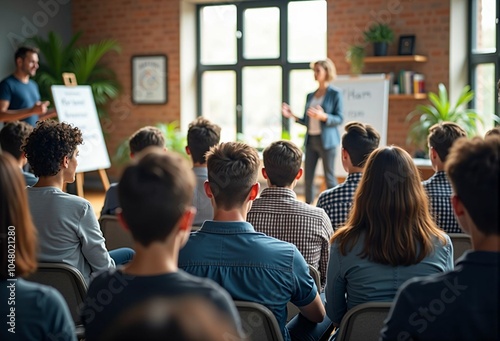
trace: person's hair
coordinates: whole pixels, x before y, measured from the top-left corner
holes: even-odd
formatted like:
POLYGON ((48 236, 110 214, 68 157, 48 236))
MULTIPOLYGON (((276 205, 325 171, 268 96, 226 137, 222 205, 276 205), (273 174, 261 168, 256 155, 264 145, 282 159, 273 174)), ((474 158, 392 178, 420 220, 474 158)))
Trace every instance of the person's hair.
POLYGON ((330 82, 336 79, 337 75, 337 73, 335 65, 331 59, 327 58, 323 60, 314 61, 316 62, 311 63, 311 67, 318 65, 323 68, 326 72, 326 81, 330 82))
POLYGON ((163 134, 159 128, 151 126, 146 126, 141 128, 132 134, 129 140, 129 148, 131 153, 135 154, 150 146, 156 146, 164 148, 166 143, 165 138, 163 134))
POLYGON ((429 128, 428 142, 429 146, 435 149, 441 161, 445 162, 451 146, 453 145, 454 141, 462 137, 466 137, 467 135, 466 131, 461 127, 457 124, 452 122, 443 122, 434 125, 429 128))
POLYGON ((345 127, 345 132, 342 137, 342 147, 346 150, 350 157, 353 166, 358 167, 363 167, 370 153, 378 147, 380 139, 380 134, 370 125, 354 121, 346 124, 345 127))
POLYGON ((445 241, 443 233, 434 222, 428 209, 428 200, 416 167, 410 155, 400 147, 383 147, 375 150, 369 157, 366 163, 363 175, 355 194, 351 211, 345 225, 332 236, 331 242, 338 241, 340 252, 344 255, 354 247, 360 237, 364 234, 364 242, 363 249, 359 256, 377 263, 395 266, 415 264, 419 262, 433 251, 433 238, 439 238, 444 245, 445 241))
POLYGON ((195 177, 187 160, 177 153, 165 151, 153 151, 141 157, 139 161, 128 166, 125 170, 118 185, 118 196, 123 217, 135 241, 146 247, 156 241, 164 241, 171 233, 185 211, 191 204, 195 186, 195 177))
POLYGON ((211 147, 217 145, 220 141, 220 137, 221 127, 202 117, 199 117, 189 124, 187 136, 187 144, 189 148, 193 162, 202 164, 206 163, 206 159, 205 154, 209 151, 211 147))
POLYGON ((497 126, 489 130, 485 133, 485 137, 486 137, 494 135, 500 136, 500 126, 497 126))
POLYGON ((268 177, 272 185, 279 187, 283 187, 288 186, 293 183, 300 169, 302 162, 302 151, 296 145, 289 141, 282 140, 274 142, 265 149, 263 153, 263 160, 265 169, 268 177))
POLYGON ((36 251, 36 229, 33 223, 30 213, 24 179, 12 156, 6 153, 0 153, 0 243, 1 249, 0 268, 0 280, 5 280, 12 277, 11 273, 20 276, 26 276, 35 271, 37 266, 36 251), (15 263, 8 262, 15 260, 15 263))
POLYGON ((120 313, 105 330, 98 340, 109 341, 132 341, 139 340, 162 341, 166 339, 180 341, 220 341, 231 340, 238 341, 242 340, 236 328, 226 315, 219 311, 212 302, 201 296, 193 295, 174 298, 154 297, 140 304, 131 307, 120 313))
POLYGON ((230 209, 241 206, 244 202, 252 187, 256 183, 260 164, 258 153, 255 149, 243 143, 237 142, 225 142, 211 148, 207 155, 208 180, 216 203, 219 208, 230 209))
POLYGON ((500 160, 500 136, 496 135, 492 135, 485 138, 484 140, 478 137, 471 140, 463 139, 458 140, 451 149, 445 167, 446 173, 449 178, 455 193, 464 205, 477 228, 483 233, 487 235, 495 234, 500 236, 499 215, 499 192, 500 160))
POLYGON ((6 124, 0 131, 0 145, 2 150, 9 153, 17 160, 19 160, 22 154, 21 147, 26 139, 33 130, 33 127, 29 124, 25 122, 21 121, 14 121, 6 124))
POLYGON ((22 148, 34 173, 37 177, 44 176, 53 176, 59 173, 61 168, 61 164, 65 156, 72 158, 76 156, 74 154, 79 144, 80 146, 83 142, 82 133, 79 128, 63 122, 58 122, 51 120, 39 121, 34 129, 25 142, 22 148))
POLYGON ((16 62, 18 58, 24 59, 28 53, 39 53, 39 49, 32 47, 24 46, 20 46, 16 51, 14 55, 14 59, 16 62))

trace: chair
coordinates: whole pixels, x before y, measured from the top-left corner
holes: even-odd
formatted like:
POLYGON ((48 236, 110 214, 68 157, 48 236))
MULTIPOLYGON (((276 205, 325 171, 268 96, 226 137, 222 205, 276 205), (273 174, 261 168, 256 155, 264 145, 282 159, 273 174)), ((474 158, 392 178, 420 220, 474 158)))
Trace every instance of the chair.
POLYGON ((458 258, 460 258, 465 252, 466 251, 472 249, 472 242, 470 236, 466 234, 462 233, 450 233, 448 234, 452 242, 453 247, 454 251, 454 262, 456 262, 458 258))
POLYGON ((128 247, 133 248, 134 244, 133 239, 130 232, 125 230, 118 221, 117 217, 114 215, 102 215, 99 220, 100 227, 104 237, 106 241, 106 249, 111 250, 123 247, 128 247))
POLYGON ((336 337, 336 341, 378 341, 380 336, 380 331, 382 328, 389 312, 392 302, 367 302, 354 307, 345 314, 340 324, 338 333, 336 337))
POLYGON ((75 324, 78 338, 83 337, 84 332, 80 314, 80 307, 86 297, 87 285, 83 276, 78 269, 70 265, 62 263, 39 263, 37 271, 29 276, 28 276, 27 280, 50 286, 54 288, 60 292, 66 301, 75 324))
POLYGON ((273 313, 269 309, 262 305, 254 302, 238 301, 234 301, 235 304, 240 316, 244 332, 251 340, 266 341, 283 341, 283 337, 278 323, 273 313))
MULTIPOLYGON (((318 270, 314 267, 312 265, 308 264, 309 268, 309 271, 311 276, 314 280, 319 292, 321 291, 321 283, 320 274, 318 270)), ((295 316, 300 312, 299 308, 289 301, 287 304, 287 322, 288 322, 295 316)))

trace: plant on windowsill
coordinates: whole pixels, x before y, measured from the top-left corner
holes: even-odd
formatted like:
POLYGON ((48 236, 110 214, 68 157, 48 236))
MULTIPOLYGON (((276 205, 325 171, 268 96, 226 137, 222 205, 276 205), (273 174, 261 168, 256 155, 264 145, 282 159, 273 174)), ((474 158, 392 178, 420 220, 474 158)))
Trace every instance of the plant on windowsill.
POLYGON ((374 56, 387 56, 387 50, 388 44, 392 43, 394 39, 394 33, 392 29, 386 24, 382 24, 374 23, 369 29, 363 32, 364 36, 366 42, 373 43, 374 45, 374 56))

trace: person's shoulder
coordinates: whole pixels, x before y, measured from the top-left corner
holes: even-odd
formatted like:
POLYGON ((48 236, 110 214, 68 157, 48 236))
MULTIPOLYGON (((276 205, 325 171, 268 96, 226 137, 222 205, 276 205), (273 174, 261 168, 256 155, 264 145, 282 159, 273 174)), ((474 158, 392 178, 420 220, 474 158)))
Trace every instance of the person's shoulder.
POLYGON ((46 304, 55 304, 60 305, 64 303, 64 300, 60 292, 53 287, 21 279, 17 279, 16 291, 26 300, 32 302, 39 302, 42 306, 46 304))
POLYGON ((338 94, 338 95, 342 94, 342 89, 341 89, 330 84, 327 88, 327 93, 338 94))

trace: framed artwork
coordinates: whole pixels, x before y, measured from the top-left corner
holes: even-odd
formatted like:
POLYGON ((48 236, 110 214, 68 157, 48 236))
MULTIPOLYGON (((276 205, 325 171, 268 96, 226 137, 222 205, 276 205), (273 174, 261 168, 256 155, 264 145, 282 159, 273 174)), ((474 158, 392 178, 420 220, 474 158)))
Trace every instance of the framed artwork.
POLYGON ((399 41, 398 55, 414 55, 415 49, 415 35, 406 35, 404 36, 400 36, 399 41))
POLYGON ((137 55, 132 57, 131 61, 132 89, 132 102, 135 104, 163 104, 167 103, 167 55, 137 55))

